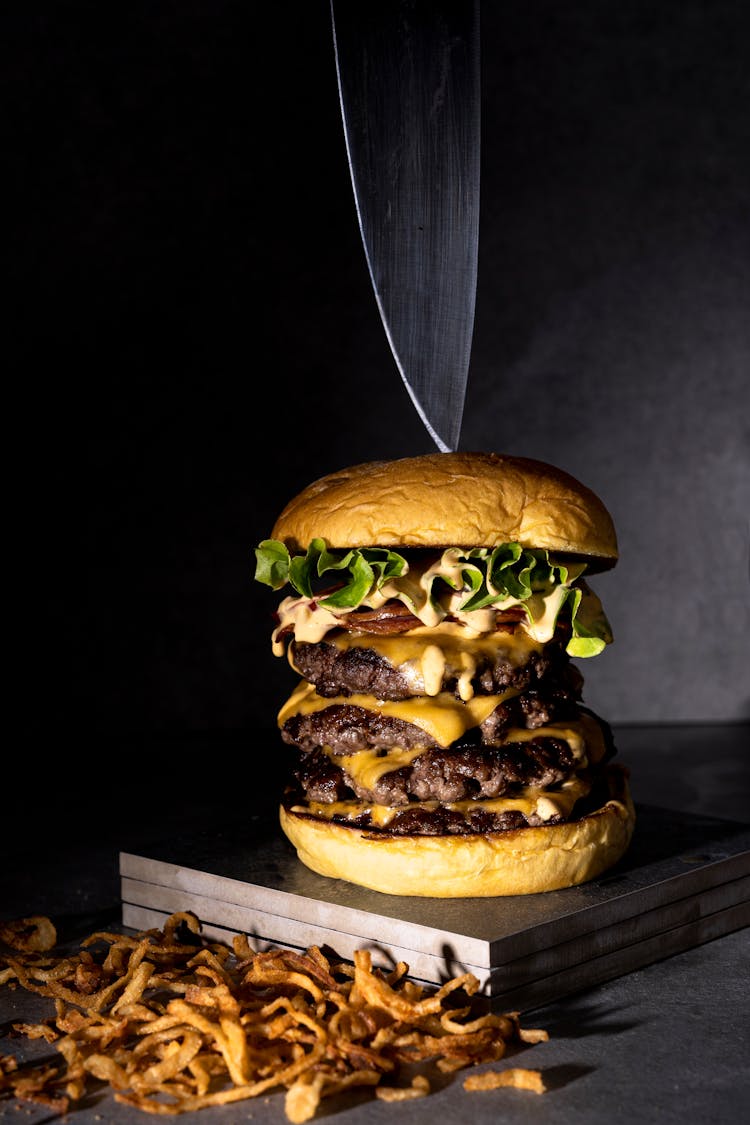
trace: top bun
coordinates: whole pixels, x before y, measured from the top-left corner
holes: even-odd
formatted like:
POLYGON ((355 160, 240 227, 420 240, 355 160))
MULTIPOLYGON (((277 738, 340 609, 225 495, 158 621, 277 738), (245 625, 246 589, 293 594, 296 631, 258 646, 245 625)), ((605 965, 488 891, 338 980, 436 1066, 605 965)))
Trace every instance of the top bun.
POLYGON ((330 547, 490 547, 513 540, 526 547, 585 556, 600 570, 614 566, 619 553, 612 518, 599 498, 574 478, 555 467, 536 460, 488 453, 452 452, 360 464, 328 475, 310 484, 285 506, 273 529, 271 537, 283 541, 291 551, 304 551, 314 537, 323 538, 330 547))

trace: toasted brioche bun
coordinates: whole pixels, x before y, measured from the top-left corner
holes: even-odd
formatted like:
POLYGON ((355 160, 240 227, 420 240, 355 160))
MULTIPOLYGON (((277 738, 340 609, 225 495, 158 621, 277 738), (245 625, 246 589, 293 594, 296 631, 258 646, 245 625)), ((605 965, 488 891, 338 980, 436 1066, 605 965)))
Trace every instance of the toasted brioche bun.
POLYGON ((579 819, 559 824, 474 835, 390 835, 335 823, 280 807, 280 827, 296 849, 299 859, 315 872, 388 894, 437 898, 523 895, 565 888, 591 880, 615 864, 627 850, 636 818, 624 769, 611 765, 606 772, 611 796, 602 807, 579 819))
POLYGON ((485 453, 454 452, 359 464, 314 481, 287 504, 277 520, 271 536, 286 543, 290 550, 304 551, 314 537, 324 538, 330 547, 490 547, 506 542, 519 542, 522 546, 584 556, 591 560, 590 570, 613 567, 619 554, 612 518, 599 498, 574 478, 556 468, 536 460, 485 453))

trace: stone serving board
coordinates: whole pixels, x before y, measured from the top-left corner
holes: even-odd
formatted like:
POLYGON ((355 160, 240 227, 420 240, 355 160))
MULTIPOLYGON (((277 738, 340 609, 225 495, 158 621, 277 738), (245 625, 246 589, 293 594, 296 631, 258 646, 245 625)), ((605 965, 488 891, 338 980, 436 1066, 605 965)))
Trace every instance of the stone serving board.
POLYGON ((257 949, 271 944, 303 949, 314 943, 350 960, 356 948, 370 948, 375 962, 386 966, 405 960, 413 978, 436 984, 463 971, 473 972, 491 1003, 525 1010, 622 974, 750 924, 750 827, 735 822, 640 806, 632 845, 621 862, 600 878, 582 886, 536 895, 491 898, 441 899, 391 896, 320 876, 306 868, 276 826, 252 820, 221 832, 168 841, 145 855, 120 852, 122 922, 135 930, 159 926, 172 912, 190 910, 200 918, 206 935, 226 940, 239 931, 248 935, 257 949))

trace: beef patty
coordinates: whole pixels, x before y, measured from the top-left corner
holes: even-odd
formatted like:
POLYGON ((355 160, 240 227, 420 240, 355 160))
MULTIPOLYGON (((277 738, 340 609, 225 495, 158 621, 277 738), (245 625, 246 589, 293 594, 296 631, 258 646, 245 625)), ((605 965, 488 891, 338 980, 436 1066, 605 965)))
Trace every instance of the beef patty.
MULTIPOLYGON (((370 694, 381 700, 404 700, 415 694, 413 681, 374 648, 353 646, 342 649, 328 642, 311 643, 294 641, 289 649, 292 662, 303 678, 315 685, 318 694, 327 698, 358 693, 370 694)), ((477 666, 471 684, 474 693, 479 695, 496 694, 512 687, 522 691, 551 678, 565 685, 567 689, 580 695, 582 678, 577 668, 570 663, 561 646, 548 644, 541 653, 531 652, 527 660, 519 665, 510 660, 506 653, 499 651, 494 658, 486 655, 478 657, 477 666)), ((458 671, 447 667, 441 690, 457 693, 458 671)))
POLYGON ((536 737, 524 742, 512 742, 499 747, 472 747, 432 748, 418 755, 411 764, 384 773, 371 788, 365 787, 323 751, 319 749, 303 756, 294 774, 305 800, 327 803, 354 799, 389 806, 404 806, 414 801, 453 802, 506 796, 522 786, 545 788, 565 780, 576 767, 577 758, 566 741, 549 737, 536 737))
MULTIPOLYGON (((436 747, 437 743, 424 729, 410 722, 359 706, 349 704, 334 703, 313 713, 291 715, 281 727, 281 737, 284 742, 308 753, 321 746, 326 746, 333 754, 344 755, 365 749, 387 750, 396 747, 404 749, 436 747)), ((550 722, 574 718, 578 712, 575 696, 561 687, 544 692, 532 690, 500 703, 480 725, 468 732, 465 741, 491 745, 501 742, 505 732, 512 725, 533 730, 550 722)))
MULTIPOLYGON (((369 808, 364 807, 360 814, 352 818, 331 817, 331 821, 386 836, 425 835, 443 836, 450 835, 485 835, 489 833, 523 828, 529 826, 549 825, 562 822, 563 816, 556 816, 543 820, 535 814, 526 815, 520 810, 491 811, 481 806, 464 812, 442 805, 427 807, 413 804, 399 809, 383 829, 374 822, 369 808)), ((304 811, 297 808, 298 796, 293 789, 286 794, 285 802, 286 808, 294 808, 295 815, 305 815, 304 811)))

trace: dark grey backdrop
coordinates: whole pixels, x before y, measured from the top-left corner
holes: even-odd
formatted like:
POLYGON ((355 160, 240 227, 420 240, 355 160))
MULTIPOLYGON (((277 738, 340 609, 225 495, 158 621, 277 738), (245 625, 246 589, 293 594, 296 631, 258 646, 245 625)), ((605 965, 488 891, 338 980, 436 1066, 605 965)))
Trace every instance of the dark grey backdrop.
MULTIPOLYGON (((427 452, 433 447, 402 387, 378 318, 356 226, 340 122, 327 2, 252 5, 240 0, 112 5, 38 2, 8 26, 15 48, 4 78, 11 130, 3 173, 14 194, 8 209, 6 335, 14 391, 7 417, 14 452, 10 494, 21 499, 11 538, 8 602, 21 620, 9 638, 23 723, 31 732, 269 731, 292 674, 269 654, 272 596, 252 582, 252 550, 290 495, 314 477, 355 461, 427 452)), ((597 584, 615 628, 616 645, 585 667, 587 701, 615 722, 736 720, 750 715, 748 578, 750 297, 750 18, 742 0, 519 1, 483 4, 483 170, 477 319, 461 446, 537 456, 573 472, 604 498, 620 530, 621 564, 597 584)))

